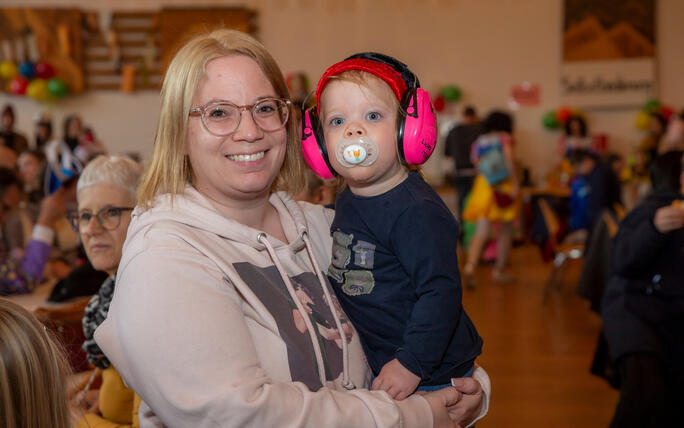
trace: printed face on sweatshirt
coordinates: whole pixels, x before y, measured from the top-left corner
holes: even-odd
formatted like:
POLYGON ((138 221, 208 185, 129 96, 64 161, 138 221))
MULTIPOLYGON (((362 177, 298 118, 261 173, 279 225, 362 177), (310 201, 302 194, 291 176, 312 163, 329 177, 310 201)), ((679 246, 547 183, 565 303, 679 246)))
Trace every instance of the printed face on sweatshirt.
MULTIPOLYGON (((318 365, 312 343, 303 318, 308 317, 314 328, 314 332, 323 354, 323 364, 327 382, 331 382, 340 377, 343 369, 342 358, 342 339, 335 322, 331 309, 327 304, 319 282, 313 273, 306 272, 291 278, 295 294, 307 313, 301 314, 297 308, 275 266, 262 268, 243 262, 234 264, 235 269, 246 284, 250 284, 252 290, 269 311, 276 321, 280 336, 287 346, 287 356, 292 380, 304 383, 310 390, 315 391, 322 387, 318 374, 318 365)), ((342 327, 348 343, 354 334, 353 328, 341 310, 332 290, 331 291, 335 310, 342 321, 342 327)))
MULTIPOLYGON (((286 145, 286 131, 285 127, 272 131, 264 131, 254 120, 249 108, 240 109, 240 121, 234 132, 225 136, 214 135, 207 130, 200 115, 189 116, 186 148, 194 176, 194 184, 198 191, 212 200, 221 204, 231 204, 235 201, 255 198, 269 194, 271 185, 279 172, 284 160, 286 145)), ((233 55, 210 60, 207 64, 205 76, 198 86, 191 108, 205 106, 213 102, 223 100, 238 106, 251 106, 266 98, 278 98, 275 90, 255 61, 247 56, 233 55)), ((208 112, 204 114, 221 114, 208 112)))
POLYGON ((399 161, 396 143, 396 127, 398 104, 394 95, 389 86, 382 80, 366 72, 363 84, 346 80, 331 80, 326 86, 321 97, 321 120, 327 149, 332 167, 345 178, 353 193, 365 196, 374 196, 390 190, 406 178, 407 172, 399 161))

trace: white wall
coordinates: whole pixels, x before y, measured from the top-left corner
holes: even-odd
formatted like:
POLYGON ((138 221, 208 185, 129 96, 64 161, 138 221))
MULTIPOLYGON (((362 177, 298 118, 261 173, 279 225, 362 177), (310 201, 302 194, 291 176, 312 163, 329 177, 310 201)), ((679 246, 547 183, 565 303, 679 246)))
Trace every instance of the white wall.
MULTIPOLYGON (((560 102, 559 80, 561 57, 562 0, 257 0, 253 1, 123 0, 72 0, 3 0, 3 6, 76 6, 89 10, 155 9, 166 6, 239 5, 258 10, 259 36, 278 61, 284 73, 302 70, 315 80, 325 67, 349 54, 364 50, 382 51, 402 59, 418 74, 425 89, 435 90, 445 84, 458 84, 464 91, 462 103, 473 103, 483 112, 490 108, 506 106, 511 86, 527 81, 541 85, 541 105, 516 111, 517 156, 540 178, 548 169, 559 134, 542 130, 541 117, 544 111, 558 107, 560 102)), ((147 90, 133 95, 102 91, 67 98, 53 108, 56 125, 67 113, 78 112, 113 152, 139 151, 145 158, 151 151, 158 112, 158 95, 147 90)), ((684 38, 684 0, 658 0, 658 70, 660 97, 662 101, 678 108, 684 107, 684 56, 681 43, 684 38)), ((623 153, 631 151, 642 137, 633 124, 636 111, 589 112, 590 131, 610 134, 612 148, 623 153)), ((28 99, 1 94, 0 104, 11 100, 18 109, 18 130, 31 135, 31 119, 44 107, 28 99)), ((432 175, 439 173, 440 159, 433 159, 427 167, 427 174, 432 175)))

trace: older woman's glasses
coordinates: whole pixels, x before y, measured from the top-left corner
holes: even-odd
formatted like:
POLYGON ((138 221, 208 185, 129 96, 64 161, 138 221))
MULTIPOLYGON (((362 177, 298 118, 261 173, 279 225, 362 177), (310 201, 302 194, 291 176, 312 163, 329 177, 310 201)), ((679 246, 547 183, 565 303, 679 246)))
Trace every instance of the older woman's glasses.
POLYGON ((76 232, 83 231, 87 228, 90 223, 92 218, 94 218, 104 230, 113 230, 117 228, 121 221, 121 216, 124 211, 130 211, 134 209, 133 207, 127 207, 105 206, 96 213, 95 214, 88 212, 80 212, 72 213, 69 217, 72 226, 76 232))
POLYGON ((218 136, 225 136, 233 133, 238 127, 241 121, 242 115, 242 111, 249 110, 254 121, 263 131, 268 132, 277 130, 283 127, 287 122, 289 115, 289 107, 292 102, 286 99, 272 98, 265 98, 252 105, 239 106, 227 101, 217 101, 211 102, 203 106, 197 107, 190 110, 190 116, 201 116, 202 123, 209 133, 218 136))

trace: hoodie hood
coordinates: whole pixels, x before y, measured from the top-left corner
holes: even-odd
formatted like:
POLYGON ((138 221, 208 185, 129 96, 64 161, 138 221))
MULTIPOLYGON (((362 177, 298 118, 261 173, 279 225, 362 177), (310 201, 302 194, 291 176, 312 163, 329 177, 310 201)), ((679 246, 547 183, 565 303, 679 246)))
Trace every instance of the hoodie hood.
MULTIPOLYGON (((193 187, 188 185, 182 196, 176 196, 172 203, 170 194, 159 195, 154 199, 152 208, 144 209, 138 205, 133 212, 131 224, 128 231, 129 235, 134 234, 160 221, 171 221, 219 236, 226 239, 250 246, 260 252, 266 248, 257 238, 262 231, 247 226, 223 215, 214 207, 210 201, 193 187)), ((283 191, 271 194, 269 201, 276 209, 280 215, 285 233, 290 243, 286 244, 270 236, 269 240, 275 248, 289 246, 292 251, 299 251, 304 245, 302 235, 308 231, 306 218, 299 204, 283 191)))

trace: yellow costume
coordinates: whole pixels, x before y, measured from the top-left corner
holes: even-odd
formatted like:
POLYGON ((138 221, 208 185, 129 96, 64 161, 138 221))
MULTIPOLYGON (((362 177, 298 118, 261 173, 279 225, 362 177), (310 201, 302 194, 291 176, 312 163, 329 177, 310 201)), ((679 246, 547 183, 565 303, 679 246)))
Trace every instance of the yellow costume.
POLYGON ((132 390, 126 387, 122 379, 112 365, 110 367, 102 371, 102 384, 99 394, 99 408, 101 415, 92 414, 87 414, 77 422, 74 428, 139 428, 138 410, 141 400, 139 396, 132 390))
POLYGON ((519 200, 516 196, 512 204, 502 208, 496 204, 494 193, 495 188, 498 191, 507 195, 511 195, 513 191, 513 183, 511 179, 507 179, 499 183, 495 186, 491 186, 482 174, 478 174, 476 178, 467 204, 462 215, 463 220, 471 222, 475 222, 480 218, 484 217, 493 222, 511 222, 517 218, 519 210, 519 200))

